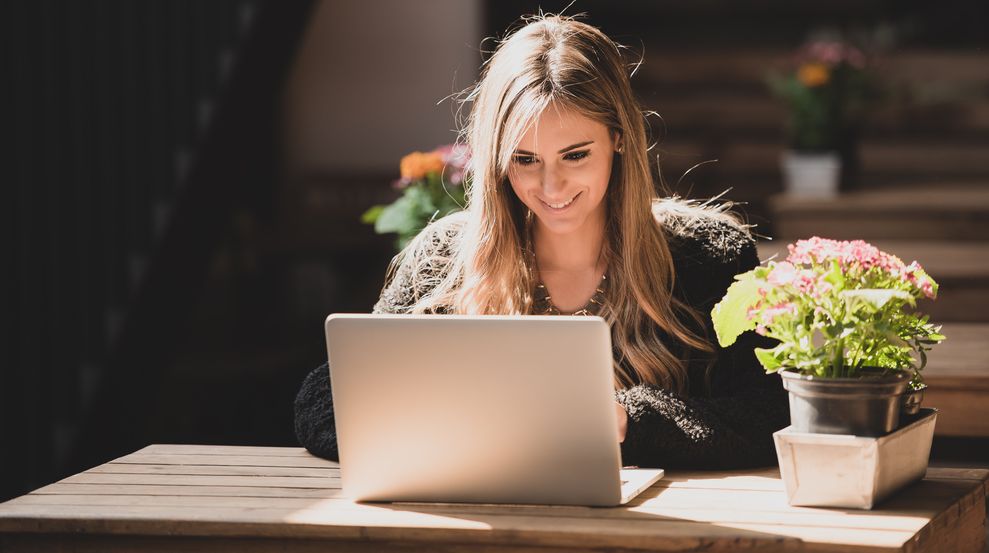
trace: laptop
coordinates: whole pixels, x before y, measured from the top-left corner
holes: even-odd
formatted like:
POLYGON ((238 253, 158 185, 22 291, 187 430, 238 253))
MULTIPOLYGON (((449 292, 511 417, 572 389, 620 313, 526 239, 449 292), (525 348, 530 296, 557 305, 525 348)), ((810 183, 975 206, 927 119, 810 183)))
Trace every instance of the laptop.
POLYGON ((356 501, 489 503, 612 506, 624 504, 664 476, 663 469, 621 468, 613 390, 612 352, 609 327, 601 317, 332 314, 325 324, 343 493, 356 501))

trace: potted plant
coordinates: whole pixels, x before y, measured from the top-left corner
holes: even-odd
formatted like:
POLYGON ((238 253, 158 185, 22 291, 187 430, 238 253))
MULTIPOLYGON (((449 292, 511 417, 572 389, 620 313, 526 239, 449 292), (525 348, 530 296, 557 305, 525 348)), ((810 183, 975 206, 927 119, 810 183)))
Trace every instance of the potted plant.
POLYGON ((794 431, 880 436, 897 428, 901 408, 913 392, 924 388, 921 372, 927 361, 927 350, 945 339, 939 328, 914 309, 919 298, 935 299, 939 286, 915 260, 909 265, 863 241, 836 241, 816 237, 790 244, 787 260, 771 262, 739 275, 711 313, 720 345, 729 347, 741 333, 752 330, 779 341, 774 348, 754 350, 757 358, 768 373, 779 372, 790 395, 791 423, 794 431))
POLYGON ((787 71, 771 73, 768 78, 769 89, 786 104, 787 112, 786 128, 788 147, 782 155, 781 162, 785 188, 788 194, 815 197, 828 197, 836 194, 843 174, 846 182, 857 164, 857 138, 861 124, 875 95, 875 87, 871 78, 871 70, 863 51, 840 39, 829 38, 810 41, 799 49, 787 71))
POLYGON ((362 221, 373 225, 378 234, 397 233, 396 248, 400 250, 430 222, 464 208, 466 189, 469 185, 469 176, 466 171, 470 157, 467 148, 461 145, 444 145, 430 152, 413 152, 403 157, 400 163, 401 178, 393 183, 394 188, 402 191, 401 196, 391 204, 373 206, 362 215, 362 221))

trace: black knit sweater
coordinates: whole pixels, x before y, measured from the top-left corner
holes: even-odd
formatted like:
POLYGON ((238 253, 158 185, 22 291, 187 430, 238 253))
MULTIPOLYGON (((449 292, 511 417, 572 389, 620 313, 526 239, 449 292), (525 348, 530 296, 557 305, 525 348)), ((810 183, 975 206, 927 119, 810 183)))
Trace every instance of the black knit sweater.
MULTIPOLYGON (((706 335, 716 348, 716 358, 700 355, 682 356, 688 360, 689 393, 679 394, 644 383, 616 391, 615 397, 628 413, 628 430, 621 448, 624 465, 691 469, 738 468, 776 464, 772 433, 788 424, 788 400, 777 375, 766 375, 752 353, 754 347, 772 347, 772 342, 751 332, 742 335, 730 348, 718 348, 709 313, 724 294, 736 274, 752 269, 759 263, 754 241, 745 230, 713 212, 688 219, 672 213, 658 216, 668 238, 676 272, 674 294, 704 315, 705 328, 690 327, 706 335)), ((304 381, 295 401, 295 432, 301 444, 313 454, 336 460, 338 456, 328 367, 325 363, 311 372, 304 381)), ((413 295, 409 288, 412 277, 400 269, 373 309, 378 313, 399 313, 411 303, 413 295)), ((457 233, 438 233, 437 247, 449 247, 445 240, 455 240, 457 233)), ((671 351, 682 351, 678 344, 670 344, 671 351)))

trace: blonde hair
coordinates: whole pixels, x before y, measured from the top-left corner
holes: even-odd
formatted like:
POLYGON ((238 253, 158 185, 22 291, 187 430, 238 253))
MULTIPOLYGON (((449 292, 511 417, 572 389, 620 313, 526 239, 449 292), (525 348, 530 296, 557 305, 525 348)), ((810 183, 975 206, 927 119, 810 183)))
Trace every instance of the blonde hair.
POLYGON ((450 312, 470 314, 530 314, 536 281, 530 230, 526 220, 527 210, 507 181, 511 156, 527 129, 551 103, 600 122, 620 138, 624 153, 616 155, 606 196, 607 212, 604 252, 609 264, 607 300, 600 314, 610 325, 615 352, 616 386, 625 387, 641 382, 683 392, 688 383, 685 357, 695 351, 712 353, 712 345, 682 322, 686 320, 703 329, 701 315, 673 295, 674 265, 666 237, 653 211, 664 200, 656 200, 649 162, 645 118, 634 97, 619 46, 595 27, 561 16, 538 16, 502 42, 483 68, 481 79, 465 99, 473 105, 463 135, 472 150, 471 183, 466 211, 435 222, 415 239, 393 262, 391 275, 401 263, 412 265, 414 295, 409 313, 450 312), (675 354, 662 338, 672 338, 683 350, 675 354), (459 235, 454 248, 439 247, 450 242, 453 233, 459 235))

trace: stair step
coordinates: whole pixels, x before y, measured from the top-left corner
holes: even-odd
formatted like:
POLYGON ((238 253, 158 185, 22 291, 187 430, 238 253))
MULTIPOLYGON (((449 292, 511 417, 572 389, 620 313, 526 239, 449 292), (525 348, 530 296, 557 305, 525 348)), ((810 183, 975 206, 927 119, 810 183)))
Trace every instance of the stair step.
MULTIPOLYGON (((647 95, 644 99, 644 106, 655 111, 663 118, 650 121, 657 136, 681 136, 725 140, 741 140, 740 133, 781 141, 787 111, 782 103, 765 92, 758 94, 740 94, 713 88, 687 95, 667 94, 647 95)), ((900 106, 877 106, 865 122, 863 138, 867 142, 901 142, 907 138, 919 141, 930 140, 932 132, 937 132, 938 143, 947 142, 965 144, 974 141, 989 143, 989 98, 982 97, 963 101, 946 101, 900 106)))
MULTIPOLYGON (((880 186, 896 183, 928 184, 931 180, 946 181, 989 182, 989 145, 971 145, 927 142, 885 143, 866 142, 860 145, 860 179, 865 187, 880 186)), ((733 179, 757 177, 761 180, 771 181, 775 190, 781 190, 779 160, 785 148, 781 142, 744 142, 721 144, 706 144, 699 141, 673 137, 661 143, 649 153, 659 157, 661 166, 668 176, 678 176, 697 163, 715 159, 717 163, 707 165, 701 173, 719 176, 727 186, 734 185, 733 179)))
MULTIPOLYGON (((954 180, 984 178, 989 180, 989 145, 946 144, 942 142, 916 141, 898 143, 866 141, 861 144, 859 150, 862 178, 867 181, 874 175, 880 178, 901 177, 908 179, 912 175, 922 174, 926 180, 950 178, 954 180)), ((669 141, 661 143, 653 152, 669 163, 687 166, 710 159, 719 159, 718 163, 711 168, 724 175, 748 175, 779 176, 779 159, 785 148, 781 142, 755 142, 751 141, 723 144, 707 144, 694 140, 683 140, 672 137, 669 141)))
MULTIPOLYGON (((897 256, 907 263, 916 260, 939 284, 939 296, 935 301, 923 300, 917 305, 921 311, 930 315, 932 320, 939 322, 989 323, 989 242, 958 242, 895 240, 868 240, 871 244, 886 252, 897 256)), ((783 260, 787 254, 786 247, 792 240, 777 240, 770 242, 760 242, 758 246, 760 260, 770 259, 783 260)), ((837 238, 825 233, 816 234, 826 238, 837 238)))
POLYGON ((769 203, 777 239, 792 239, 819 235, 837 239, 861 239, 870 240, 889 239, 989 241, 989 188, 936 186, 932 184, 895 190, 872 190, 846 193, 832 199, 799 198, 783 194, 772 197, 769 203))
MULTIPOLYGON (((645 44, 646 57, 633 79, 633 86, 641 90, 709 89, 712 84, 736 86, 741 90, 765 90, 766 72, 787 67, 794 51, 772 48, 729 51, 709 51, 701 49, 684 50, 645 44)), ((984 97, 986 88, 989 84, 989 51, 905 49, 883 56, 877 71, 885 83, 908 83, 924 97, 948 95, 946 91, 960 88, 966 92, 979 93, 984 97)))
POLYGON ((940 409, 935 432, 940 436, 977 437, 989 437, 989 324, 972 324, 952 323, 943 325, 942 332, 947 339, 930 351, 928 365, 923 372, 928 388, 925 394, 924 405, 940 409))

